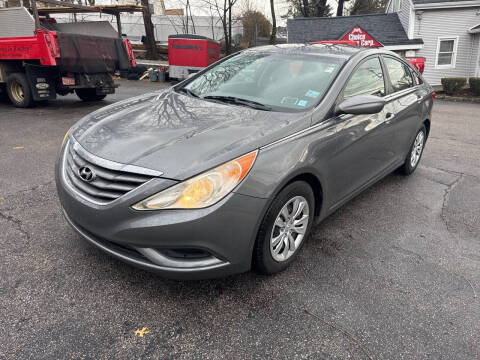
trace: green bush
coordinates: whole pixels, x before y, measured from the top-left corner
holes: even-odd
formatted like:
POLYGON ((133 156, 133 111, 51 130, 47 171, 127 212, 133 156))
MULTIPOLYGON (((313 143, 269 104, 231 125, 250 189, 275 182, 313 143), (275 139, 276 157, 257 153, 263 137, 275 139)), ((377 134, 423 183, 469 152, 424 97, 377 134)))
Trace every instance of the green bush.
POLYGON ((471 92, 475 95, 479 95, 480 97, 480 77, 471 77, 469 80, 469 84, 471 92))
POLYGON ((458 77, 460 78, 443 78, 441 79, 441 83, 443 87, 443 89, 447 95, 454 95, 465 86, 467 82, 466 78, 462 78, 458 77))

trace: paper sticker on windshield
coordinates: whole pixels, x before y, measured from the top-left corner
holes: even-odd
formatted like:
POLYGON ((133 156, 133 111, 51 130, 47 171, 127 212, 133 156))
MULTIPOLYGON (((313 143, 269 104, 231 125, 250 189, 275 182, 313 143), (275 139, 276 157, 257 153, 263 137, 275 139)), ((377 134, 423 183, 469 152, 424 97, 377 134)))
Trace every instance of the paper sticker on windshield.
POLYGON ((332 73, 335 69, 335 67, 330 65, 331 66, 327 66, 324 71, 324 72, 328 73, 332 73))
POLYGON ((308 100, 301 99, 299 100, 298 101, 296 105, 300 107, 306 107, 308 103, 308 100))
POLYGON ((305 96, 312 98, 317 98, 320 94, 320 92, 312 90, 308 90, 305 94, 305 96))
POLYGON ((283 97, 281 101, 281 104, 290 105, 296 105, 298 98, 292 97, 283 97))

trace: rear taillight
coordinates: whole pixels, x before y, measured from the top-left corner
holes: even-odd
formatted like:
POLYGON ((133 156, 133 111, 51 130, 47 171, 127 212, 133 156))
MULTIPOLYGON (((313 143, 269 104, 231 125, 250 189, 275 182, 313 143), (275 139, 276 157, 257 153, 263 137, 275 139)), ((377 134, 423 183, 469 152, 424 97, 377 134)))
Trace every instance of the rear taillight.
POLYGON ((434 92, 432 92, 431 97, 432 95, 432 99, 433 101, 436 97, 436 93, 434 92))

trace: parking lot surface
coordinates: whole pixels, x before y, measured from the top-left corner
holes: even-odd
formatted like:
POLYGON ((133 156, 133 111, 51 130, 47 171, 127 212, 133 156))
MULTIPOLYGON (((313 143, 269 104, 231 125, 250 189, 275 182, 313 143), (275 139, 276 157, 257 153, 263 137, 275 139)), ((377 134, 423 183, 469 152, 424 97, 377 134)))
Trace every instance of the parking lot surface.
POLYGON ((390 175, 339 210, 315 228, 296 261, 286 272, 270 277, 248 273, 217 280, 190 282, 171 281, 121 263, 90 246, 71 230, 62 217, 54 185, 54 163, 63 137, 68 128, 84 115, 110 102, 158 89, 161 84, 121 81, 117 94, 98 104, 81 103, 75 96, 66 96, 46 106, 29 109, 17 109, 4 102, 0 104, 0 332, 0 359, 379 359, 480 359, 480 105, 436 101, 430 136, 420 166, 413 176, 390 175))

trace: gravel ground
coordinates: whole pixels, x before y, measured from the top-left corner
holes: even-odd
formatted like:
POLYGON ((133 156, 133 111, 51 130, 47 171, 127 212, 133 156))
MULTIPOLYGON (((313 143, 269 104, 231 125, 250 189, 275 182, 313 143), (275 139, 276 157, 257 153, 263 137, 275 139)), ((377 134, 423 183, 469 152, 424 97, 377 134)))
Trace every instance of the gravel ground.
POLYGON ((283 273, 270 277, 247 273, 223 279, 197 282, 179 282, 163 279, 110 258, 89 245, 71 230, 62 217, 55 189, 53 166, 64 132, 85 114, 105 104, 158 88, 161 84, 122 81, 117 93, 101 104, 84 104, 72 96, 66 96, 44 107, 17 109, 0 102, 0 274, 0 359, 344 359, 480 359, 480 154, 480 105, 436 101, 430 137, 420 166, 412 177, 390 175, 339 210, 316 228, 294 265, 283 273), (134 335, 134 331, 147 327, 144 337, 134 335))

